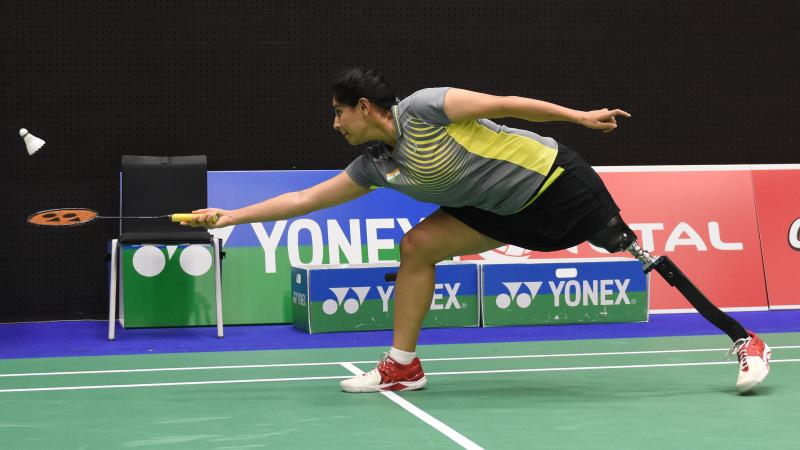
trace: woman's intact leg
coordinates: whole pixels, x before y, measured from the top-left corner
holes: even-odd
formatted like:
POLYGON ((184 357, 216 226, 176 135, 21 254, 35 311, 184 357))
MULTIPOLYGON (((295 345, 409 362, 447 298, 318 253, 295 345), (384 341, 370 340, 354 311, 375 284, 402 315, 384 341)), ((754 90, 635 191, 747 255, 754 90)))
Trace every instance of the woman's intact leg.
POLYGON ((481 252, 497 247, 503 244, 480 233, 441 210, 438 210, 407 233, 402 240, 400 246, 401 261, 397 277, 394 295, 394 330, 393 347, 408 352, 414 352, 423 320, 430 307, 434 286, 435 264, 450 257, 481 252))

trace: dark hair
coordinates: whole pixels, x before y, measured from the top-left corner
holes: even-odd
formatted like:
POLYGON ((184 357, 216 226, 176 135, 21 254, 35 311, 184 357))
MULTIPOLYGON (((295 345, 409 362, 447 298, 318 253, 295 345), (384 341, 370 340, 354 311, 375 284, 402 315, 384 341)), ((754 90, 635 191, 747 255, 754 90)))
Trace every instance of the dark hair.
POLYGON ((352 68, 341 72, 333 85, 333 89, 336 100, 349 106, 355 106, 360 98, 364 98, 384 109, 389 110, 397 101, 393 87, 387 83, 381 75, 376 71, 371 69, 357 68, 352 68))

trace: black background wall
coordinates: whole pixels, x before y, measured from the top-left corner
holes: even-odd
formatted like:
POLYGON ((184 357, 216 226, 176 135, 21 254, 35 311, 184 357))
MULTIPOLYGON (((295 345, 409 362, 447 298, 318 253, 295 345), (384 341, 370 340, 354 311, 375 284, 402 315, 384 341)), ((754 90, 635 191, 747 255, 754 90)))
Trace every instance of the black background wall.
MULTIPOLYGON (((185 155, 207 153, 211 170, 302 169, 341 169, 358 153, 331 129, 330 84, 337 70, 356 65, 377 68, 404 96, 422 87, 448 85, 493 93, 534 97, 581 109, 622 107, 634 115, 609 136, 568 124, 525 124, 508 120, 573 146, 594 165, 800 163, 798 56, 800 1, 667 1, 617 0, 612 2, 452 1, 150 1, 3 1, 0 5, 0 27, 3 36, 0 123, 3 255, 0 259, 0 320, 101 317, 106 310, 105 242, 115 235, 115 223, 98 223, 65 231, 27 227, 23 221, 31 211, 55 207, 82 206, 113 213, 118 209, 118 173, 121 154, 185 155), (29 158, 17 133, 23 126, 48 141, 43 150, 29 158)), ((791 186, 786 195, 797 195, 797 187, 791 186)))

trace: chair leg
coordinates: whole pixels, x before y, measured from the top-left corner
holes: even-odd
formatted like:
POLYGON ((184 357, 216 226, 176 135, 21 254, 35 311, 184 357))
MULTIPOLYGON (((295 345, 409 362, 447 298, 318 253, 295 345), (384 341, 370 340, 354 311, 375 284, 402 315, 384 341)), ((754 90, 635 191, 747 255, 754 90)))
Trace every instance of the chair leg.
POLYGON ((118 239, 112 239, 111 244, 110 271, 109 307, 108 340, 115 340, 115 323, 116 315, 118 270, 118 239))
POLYGON ((212 237, 212 241, 214 246, 214 252, 215 284, 216 310, 217 335, 220 339, 224 337, 223 330, 223 320, 222 297, 221 265, 222 239, 212 237))

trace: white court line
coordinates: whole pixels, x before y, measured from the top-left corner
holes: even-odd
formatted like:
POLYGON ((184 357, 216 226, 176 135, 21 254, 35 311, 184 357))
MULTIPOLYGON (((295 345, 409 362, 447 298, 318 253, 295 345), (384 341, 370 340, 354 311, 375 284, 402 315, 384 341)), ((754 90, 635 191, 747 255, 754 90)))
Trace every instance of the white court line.
POLYGON ((282 378, 249 379, 237 380, 222 380, 191 382, 150 383, 144 384, 101 385, 48 387, 46 388, 31 388, 1 389, 0 393, 17 392, 61 391, 76 390, 86 390, 105 389, 128 388, 175 386, 205 385, 224 384, 258 383, 273 382, 326 380, 347 378, 347 376, 324 376, 322 377, 304 377, 282 378))
MULTIPOLYGON (((0 389, 0 393, 48 391, 83 390, 125 388, 157 387, 168 386, 201 385, 222 384, 233 384, 267 382, 302 381, 327 380, 349 378, 345 376, 323 376, 318 377, 269 378, 259 379, 224 380, 188 382, 152 383, 142 384, 104 385, 72 386, 66 386, 39 388, 28 388, 0 389)), ((499 373, 528 372, 572 371, 612 369, 670 367, 738 364, 738 361, 717 361, 715 362, 673 363, 665 364, 599 366, 579 367, 540 368, 534 369, 509 369, 478 371, 446 372, 436 372, 426 373, 426 376, 486 374, 499 373)), ((791 362, 800 362, 800 358, 792 359, 771 360, 770 363, 791 362)), ((345 362, 338 365, 350 364, 345 362)))
MULTIPOLYGON (((730 350, 729 348, 707 348, 705 349, 688 349, 666 350, 639 351, 617 352, 572 353, 564 354, 547 354, 525 355, 490 356, 482 357, 460 357, 438 358, 421 359, 422 362, 438 361, 484 360, 505 359, 521 359, 544 358, 554 357, 591 356, 637 355, 648 354, 690 353, 693 352, 726 352, 730 350)), ((795 346, 770 346, 771 349, 799 349, 800 345, 795 346)))
MULTIPOLYGON (((440 372, 436 372, 426 373, 426 376, 455 375, 489 374, 506 373, 543 372, 572 371, 596 370, 609 369, 623 369, 646 368, 669 367, 700 366, 723 365, 738 364, 738 361, 719 361, 715 362, 670 363, 660 364, 636 365, 606 366, 571 367, 553 368, 515 369, 505 369, 481 371, 440 372)), ((770 363, 783 362, 800 362, 800 359, 784 359, 780 360, 771 360, 770 363)))
MULTIPOLYGON (((302 367, 307 366, 331 366, 340 365, 346 362, 340 361, 336 362, 294 363, 244 365, 212 366, 180 367, 130 369, 121 369, 99 370, 52 372, 30 373, 20 373, 0 374, 0 378, 36 376, 54 376, 100 374, 180 371, 217 370, 264 368, 302 367)), ((420 360, 423 362, 459 361, 478 360, 527 359, 563 357, 571 357, 629 355, 658 354, 704 352, 723 352, 729 350, 724 348, 707 348, 703 349, 686 349, 641 351, 574 353, 558 354, 513 355, 497 356, 463 357, 430 358, 420 360)), ((800 345, 793 346, 772 346, 771 349, 799 349, 800 345)), ((376 362, 374 359, 367 361, 351 361, 350 364, 368 364, 376 362)))
MULTIPOLYGON (((294 363, 272 364, 239 365, 217 366, 172 367, 160 368, 126 369, 93 370, 81 371, 50 372, 34 373, 22 373, 0 374, 0 378, 5 377, 44 376, 76 375, 95 374, 128 373, 146 372, 175 371, 215 370, 238 369, 261 368, 301 367, 304 366, 331 366, 338 365, 342 362, 320 362, 316 363, 294 363)), ((367 363, 367 360, 362 363, 367 363)))
MULTIPOLYGON (((390 400, 452 440, 465 449, 483 449, 475 443, 445 424, 393 392, 387 391, 381 391, 380 393, 390 400)), ((340 365, 355 375, 360 375, 365 373, 351 363, 344 362, 340 365)))

